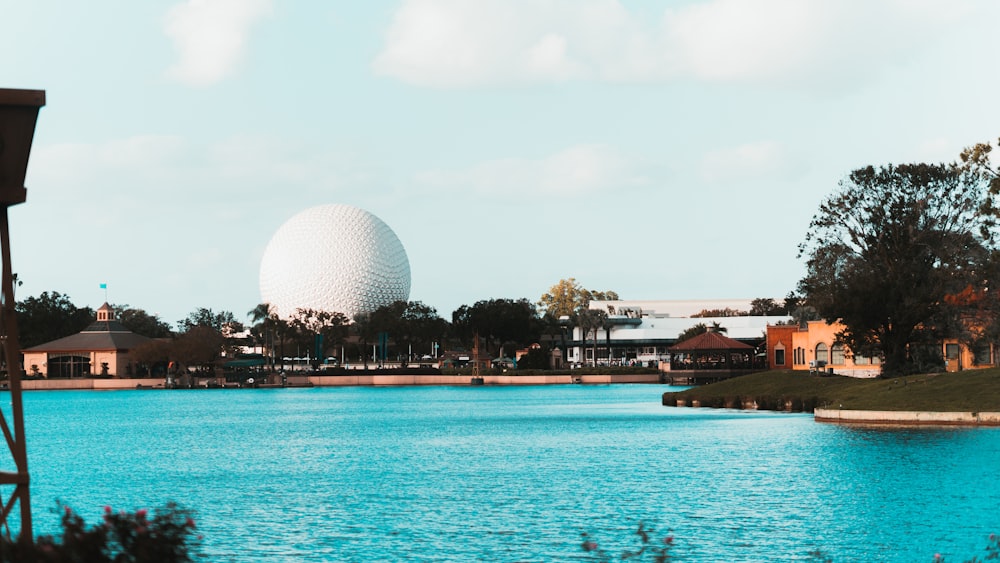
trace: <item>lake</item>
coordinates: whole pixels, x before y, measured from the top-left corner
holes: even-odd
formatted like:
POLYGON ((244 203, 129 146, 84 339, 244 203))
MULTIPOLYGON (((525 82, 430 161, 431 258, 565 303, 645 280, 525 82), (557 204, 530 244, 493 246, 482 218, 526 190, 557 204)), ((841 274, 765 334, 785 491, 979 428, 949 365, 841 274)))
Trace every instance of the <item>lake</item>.
POLYGON ((681 561, 803 561, 817 548, 836 561, 930 561, 937 552, 954 561, 983 555, 989 533, 1000 533, 1000 428, 858 428, 814 423, 812 415, 662 407, 663 385, 567 385, 527 387, 431 387, 27 392, 24 397, 35 533, 52 533, 58 529, 57 498, 72 507, 89 522, 98 522, 106 504, 118 509, 154 508, 172 500, 196 511, 203 552, 213 561, 585 561, 580 545, 584 531, 611 555, 638 545, 633 536, 639 521, 675 538, 674 556, 681 561))

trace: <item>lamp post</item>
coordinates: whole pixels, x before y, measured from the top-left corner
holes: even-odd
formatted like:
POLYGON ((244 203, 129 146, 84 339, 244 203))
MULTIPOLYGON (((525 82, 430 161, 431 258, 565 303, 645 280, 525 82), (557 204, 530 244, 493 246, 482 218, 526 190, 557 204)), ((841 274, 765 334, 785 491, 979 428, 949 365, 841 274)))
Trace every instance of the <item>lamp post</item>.
POLYGON ((25 176, 39 108, 45 104, 45 91, 0 89, 0 208, 0 248, 3 263, 0 290, 0 321, 4 335, 4 353, 12 406, 11 410, 13 430, 0 412, 0 426, 16 467, 16 472, 0 471, 0 485, 14 485, 14 491, 0 509, 0 526, 9 530, 8 518, 16 502, 20 507, 20 541, 33 541, 29 492, 29 485, 23 413, 19 340, 15 311, 8 216, 7 208, 26 201, 25 176))

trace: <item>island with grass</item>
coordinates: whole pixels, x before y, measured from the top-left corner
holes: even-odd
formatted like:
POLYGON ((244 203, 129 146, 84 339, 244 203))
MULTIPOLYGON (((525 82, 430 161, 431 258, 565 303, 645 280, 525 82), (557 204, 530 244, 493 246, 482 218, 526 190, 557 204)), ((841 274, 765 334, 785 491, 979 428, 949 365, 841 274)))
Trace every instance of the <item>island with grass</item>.
POLYGON ((862 379, 839 376, 824 376, 802 371, 783 370, 760 372, 680 391, 663 393, 663 405, 674 407, 704 407, 769 410, 791 412, 812 412, 818 421, 867 423, 1000 425, 1000 368, 959 371, 958 372, 915 375, 903 377, 862 379))

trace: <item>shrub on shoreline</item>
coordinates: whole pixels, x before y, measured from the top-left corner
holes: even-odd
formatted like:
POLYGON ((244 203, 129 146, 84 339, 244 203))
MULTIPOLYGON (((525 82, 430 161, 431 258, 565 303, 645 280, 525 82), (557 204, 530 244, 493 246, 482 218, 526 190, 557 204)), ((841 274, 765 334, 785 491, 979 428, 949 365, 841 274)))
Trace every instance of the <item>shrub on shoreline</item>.
POLYGON ((192 512, 170 502, 164 507, 155 509, 151 515, 145 508, 134 512, 116 511, 106 506, 103 521, 88 528, 83 519, 68 506, 62 505, 61 532, 58 536, 42 535, 32 541, 21 541, 5 536, 0 537, 0 563, 30 562, 49 563, 77 562, 100 563, 178 563, 191 562, 200 556, 197 550, 202 537, 197 534, 192 512))

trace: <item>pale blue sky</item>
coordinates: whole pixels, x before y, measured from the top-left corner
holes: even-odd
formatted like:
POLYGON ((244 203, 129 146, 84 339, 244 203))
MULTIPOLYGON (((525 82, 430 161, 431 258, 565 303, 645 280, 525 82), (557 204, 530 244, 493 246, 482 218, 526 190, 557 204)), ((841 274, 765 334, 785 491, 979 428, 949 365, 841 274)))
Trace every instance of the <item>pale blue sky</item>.
POLYGON ((1000 4, 991 0, 711 0, 672 2, 609 0, 500 0, 308 1, 274 0, 94 1, 0 0, 0 87, 45 89, 49 105, 41 110, 27 180, 29 202, 11 209, 14 270, 24 282, 17 297, 59 290, 80 306, 98 307, 105 298, 145 309, 172 324, 200 306, 244 317, 260 300, 258 276, 262 251, 276 228, 300 210, 319 204, 346 202, 383 218, 404 243, 412 266, 411 300, 423 301, 448 319, 457 306, 495 297, 536 299, 562 277, 630 299, 782 298, 805 271, 795 252, 819 203, 850 170, 867 164, 954 160, 963 146, 1000 137, 1000 42, 996 35, 1000 4))

